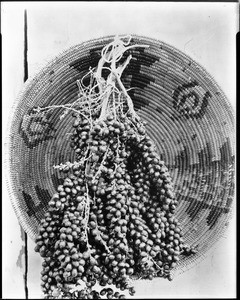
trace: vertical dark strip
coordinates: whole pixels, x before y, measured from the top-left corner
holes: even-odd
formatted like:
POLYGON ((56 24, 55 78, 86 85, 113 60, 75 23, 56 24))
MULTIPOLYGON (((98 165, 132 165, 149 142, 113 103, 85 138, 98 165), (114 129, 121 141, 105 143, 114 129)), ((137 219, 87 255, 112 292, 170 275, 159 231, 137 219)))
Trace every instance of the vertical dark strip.
POLYGON ((27 55, 28 49, 28 42, 27 33, 28 35, 27 26, 27 12, 25 9, 24 14, 24 83, 28 78, 28 59, 27 55))
MULTIPOLYGON (((24 274, 24 282, 25 294, 27 300, 28 298, 28 282, 27 284, 28 278, 28 237, 26 232, 21 227, 22 234, 24 238, 24 252, 25 260, 24 258, 25 263, 24 274)), ((27 28, 27 12, 25 9, 24 14, 24 83, 28 78, 28 59, 27 55, 28 49, 28 38, 27 33, 28 35, 27 28)))
POLYGON ((24 232, 24 236, 25 246, 24 248, 25 252, 24 250, 25 260, 25 267, 24 278, 24 282, 25 294, 27 300, 28 298, 28 239, 27 234, 28 233, 24 232))

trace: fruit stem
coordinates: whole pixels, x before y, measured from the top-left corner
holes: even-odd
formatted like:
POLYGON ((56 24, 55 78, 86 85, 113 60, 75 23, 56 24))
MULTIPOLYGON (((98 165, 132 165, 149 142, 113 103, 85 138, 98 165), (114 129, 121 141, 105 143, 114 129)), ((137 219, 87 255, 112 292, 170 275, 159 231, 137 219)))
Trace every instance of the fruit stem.
POLYGON ((104 87, 109 89, 103 100, 99 120, 103 120, 107 115, 108 111, 107 110, 109 101, 112 97, 114 103, 113 103, 115 119, 116 119, 115 102, 115 96, 116 82, 120 88, 120 92, 117 88, 118 95, 122 92, 126 99, 129 110, 133 117, 139 120, 139 117, 135 111, 133 103, 131 98, 128 94, 121 80, 122 74, 132 58, 132 55, 129 55, 126 60, 122 64, 117 67, 116 65, 118 61, 122 58, 123 54, 128 50, 137 47, 150 47, 147 45, 131 45, 127 47, 124 46, 130 43, 130 37, 128 43, 124 43, 119 37, 115 37, 114 41, 103 48, 102 52, 102 56, 98 64, 97 69, 94 76, 98 84, 100 94, 104 93, 104 87), (106 68, 110 70, 110 73, 105 81, 102 77, 102 71, 105 63, 110 63, 110 68, 106 68))

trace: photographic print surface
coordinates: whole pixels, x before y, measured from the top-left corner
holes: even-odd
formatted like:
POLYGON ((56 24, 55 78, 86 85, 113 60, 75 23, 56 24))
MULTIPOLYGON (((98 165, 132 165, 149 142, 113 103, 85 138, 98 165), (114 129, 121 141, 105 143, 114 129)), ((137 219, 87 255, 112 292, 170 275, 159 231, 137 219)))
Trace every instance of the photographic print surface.
MULTIPOLYGON (((9 189, 5 198, 11 199, 16 216, 9 206, 15 226, 6 240, 17 245, 12 265, 5 267, 5 282, 11 282, 8 272, 16 268, 16 280, 19 287, 16 291, 5 290, 5 298, 22 293, 22 297, 43 297, 43 291, 54 297, 84 297, 84 292, 96 298, 95 287, 82 287, 81 280, 85 275, 87 283, 106 281, 112 290, 97 286, 96 292, 106 289, 100 296, 117 298, 128 289, 120 285, 128 283, 131 298, 192 297, 216 297, 224 292, 226 296, 235 294, 234 224, 235 134, 234 54, 237 10, 235 4, 184 4, 185 10, 177 4, 151 3, 146 11, 146 3, 76 4, 64 4, 57 7, 42 5, 37 9, 30 5, 23 7, 18 21, 23 25, 24 7, 27 11, 27 58, 29 78, 22 88, 20 82, 22 62, 18 63, 19 75, 13 75, 11 67, 6 78, 13 78, 20 91, 14 90, 10 96, 16 98, 8 122, 6 154, 6 174, 9 189), (42 259, 34 250, 36 237, 38 252, 54 266, 40 276, 42 259), (82 257, 74 259, 67 257, 79 253, 86 256, 84 266, 78 265, 82 257), (229 255, 230 262, 221 262, 221 256, 229 255), (74 238, 72 226, 80 229, 74 238), (80 213, 74 224, 74 211, 80 213), (229 244, 219 243, 228 237, 229 244), (124 279, 129 277, 135 279, 130 283, 124 279), (23 229, 16 224, 18 219, 23 229), (226 273, 232 279, 229 283, 226 273)), ((2 15, 19 15, 14 8, 6 5, 2 15)), ((22 48, 21 57, 24 52, 23 42, 17 41, 22 48)), ((24 25, 21 32, 23 38, 24 25)))

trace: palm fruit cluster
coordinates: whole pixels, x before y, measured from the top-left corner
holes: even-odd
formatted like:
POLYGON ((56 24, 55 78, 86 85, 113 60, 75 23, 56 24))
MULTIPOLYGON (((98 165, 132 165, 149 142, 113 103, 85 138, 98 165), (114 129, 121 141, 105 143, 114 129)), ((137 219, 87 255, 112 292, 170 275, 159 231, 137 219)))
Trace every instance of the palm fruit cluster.
POLYGON ((65 177, 63 184, 59 185, 56 193, 49 203, 49 208, 42 221, 36 241, 36 250, 43 257, 42 288, 46 298, 51 299, 63 298, 70 299, 125 299, 127 290, 130 296, 135 294, 131 278, 153 279, 155 277, 163 277, 172 280, 171 271, 176 265, 180 258, 189 248, 184 242, 180 224, 174 215, 177 204, 170 175, 166 166, 157 153, 155 145, 146 133, 144 121, 133 119, 130 113, 116 117, 112 114, 108 114, 104 120, 92 122, 78 116, 74 122, 71 146, 75 151, 76 159, 72 167, 62 167, 65 177))

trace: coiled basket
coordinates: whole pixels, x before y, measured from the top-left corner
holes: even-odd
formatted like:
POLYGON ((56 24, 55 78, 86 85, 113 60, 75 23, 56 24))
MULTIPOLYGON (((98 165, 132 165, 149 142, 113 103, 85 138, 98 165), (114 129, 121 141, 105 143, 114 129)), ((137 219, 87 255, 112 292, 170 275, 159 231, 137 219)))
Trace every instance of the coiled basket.
MULTIPOLYGON (((148 122, 147 131, 157 146, 159 153, 169 169, 179 204, 177 208, 177 217, 182 224, 185 241, 198 250, 197 254, 181 259, 176 269, 183 271, 188 269, 204 257, 214 244, 223 234, 228 224, 234 205, 234 162, 235 156, 234 113, 227 99, 212 77, 200 65, 177 49, 160 41, 140 36, 133 36, 131 44, 148 44, 149 48, 134 48, 128 51, 134 56, 121 77, 126 89, 133 88, 128 92, 134 103, 135 109, 142 118, 148 122)), ((113 35, 82 43, 73 47, 57 56, 33 78, 27 81, 13 108, 8 135, 6 165, 9 190, 13 207, 22 226, 31 238, 35 239, 40 221, 46 211, 49 200, 63 180, 59 172, 52 166, 69 161, 74 162, 74 153, 70 146, 73 119, 70 113, 63 119, 58 118, 64 110, 56 109, 46 113, 36 113, 33 108, 70 103, 77 99, 78 89, 76 81, 88 72, 90 67, 96 67, 103 47, 114 39, 113 35)))

